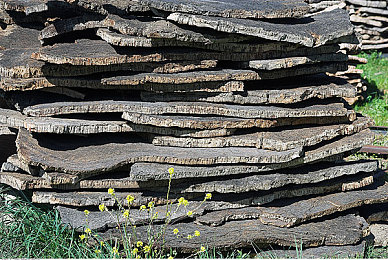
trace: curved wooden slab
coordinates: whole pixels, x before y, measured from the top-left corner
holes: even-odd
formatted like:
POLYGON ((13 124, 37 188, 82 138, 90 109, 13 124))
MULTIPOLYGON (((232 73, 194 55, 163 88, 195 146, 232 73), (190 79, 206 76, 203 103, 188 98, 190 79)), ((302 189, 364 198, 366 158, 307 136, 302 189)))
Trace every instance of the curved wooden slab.
MULTIPOLYGON (((173 225, 167 228, 165 238, 165 246, 171 248, 175 248, 180 252, 188 253, 197 252, 202 245, 221 250, 228 250, 237 248, 250 247, 253 242, 259 246, 277 245, 293 247, 301 241, 303 242, 303 247, 329 246, 348 245, 356 244, 360 242, 368 226, 363 218, 352 215, 346 215, 320 222, 316 222, 305 224, 291 228, 282 228, 265 225, 258 220, 231 221, 220 227, 212 227, 200 225, 192 223, 181 223, 173 225), (196 229, 201 232, 201 236, 190 240, 186 239, 187 235, 192 235, 196 229), (177 237, 172 231, 176 227, 182 237, 177 237)), ((103 239, 108 239, 112 237, 120 236, 120 232, 115 229, 111 229, 104 234, 101 234, 103 239)), ((137 238, 144 241, 146 238, 146 227, 137 227, 137 238)), ((162 227, 156 227, 157 230, 162 227)))
POLYGON ((156 0, 138 0, 139 3, 149 7, 168 12, 178 12, 198 14, 211 16, 215 16, 239 18, 275 18, 296 17, 300 17, 308 13, 308 5, 300 0, 291 0, 281 1, 277 0, 269 2, 263 1, 258 1, 244 0, 237 2, 230 0, 220 0, 212 1, 202 0, 194 2, 187 0, 164 0, 160 1, 156 0))
MULTIPOLYGON (((259 132, 247 134, 236 135, 225 137, 201 138, 180 138, 168 136, 156 136, 152 138, 152 143, 155 145, 165 146, 188 147, 236 147, 240 146, 249 147, 253 147, 278 151, 287 150, 302 146, 305 147, 314 145, 327 140, 330 140, 338 136, 354 134, 373 125, 373 121, 368 118, 359 118, 351 124, 347 124, 323 126, 314 126, 288 130, 268 132, 259 132)), ((280 125, 287 126, 287 120, 280 119, 271 126, 278 126, 280 125)), ((191 123, 194 124, 202 123, 198 120, 191 123)), ((184 118, 181 123, 185 122, 190 118, 184 118)), ((244 127, 234 125, 235 128, 242 128, 244 127)), ((255 125, 255 127, 261 127, 264 125, 255 125)), ((175 122, 170 120, 172 126, 175 122)), ((124 113, 124 119, 128 114, 124 113)), ((225 120, 220 122, 229 123, 225 120)), ((228 128, 228 124, 223 127, 228 128)), ((269 127, 272 125, 267 125, 264 127, 269 127)))
POLYGON ((92 136, 83 140, 79 139, 67 140, 65 138, 62 143, 57 137, 52 144, 46 136, 45 141, 50 147, 42 147, 37 139, 35 139, 26 130, 20 129, 17 140, 18 156, 20 160, 30 165, 39 166, 48 171, 58 171, 78 175, 96 175, 100 173, 112 170, 125 165, 137 162, 158 162, 193 165, 203 165, 237 163, 270 163, 290 161, 300 156, 302 152, 301 148, 283 152, 277 152, 252 148, 220 148, 210 149, 192 148, 192 149, 168 147, 159 147, 148 144, 135 142, 136 140, 125 138, 117 139, 113 138, 104 144, 96 144, 97 139, 92 136), (112 156, 106 156, 107 153, 112 156))
POLYGON ((23 113, 30 116, 48 116, 81 113, 102 113, 121 112, 138 113, 152 115, 175 114, 213 115, 244 118, 265 118, 272 119, 274 118, 323 117, 327 116, 332 117, 337 117, 346 116, 348 111, 341 102, 327 105, 315 105, 303 108, 285 108, 270 106, 244 106, 221 104, 216 104, 197 102, 185 102, 167 103, 159 102, 155 103, 123 101, 107 101, 73 102, 62 102, 43 104, 28 107, 23 110, 23 113))
POLYGON ((283 227, 291 227, 309 220, 332 214, 339 211, 343 211, 365 205, 378 204, 388 202, 388 184, 381 184, 381 182, 373 185, 367 189, 332 194, 299 201, 285 206, 273 208, 268 208, 264 209, 260 216, 260 219, 263 223, 283 227))
POLYGON ((278 24, 257 20, 253 20, 229 18, 214 17, 180 13, 174 13, 169 15, 167 19, 182 24, 200 27, 210 28, 214 30, 229 33, 236 33, 253 36, 275 41, 284 41, 299 44, 310 47, 323 45, 329 42, 345 36, 349 36, 353 34, 353 27, 349 20, 349 16, 345 10, 336 9, 330 12, 325 12, 320 14, 314 15, 310 18, 305 18, 305 23, 285 24, 278 24), (332 28, 328 32, 327 28, 332 28))
POLYGON ((166 164, 144 163, 135 163, 131 168, 131 178, 138 181, 159 180, 169 180, 168 168, 174 167, 176 174, 172 175, 172 179, 222 176, 249 173, 255 173, 280 169, 315 162, 345 153, 356 149, 360 149, 364 145, 372 143, 374 139, 374 134, 368 129, 359 133, 349 136, 344 137, 331 143, 325 144, 319 147, 306 152, 303 158, 297 159, 290 162, 280 164, 258 165, 237 165, 229 166, 225 165, 219 166, 199 167, 185 166, 166 164))

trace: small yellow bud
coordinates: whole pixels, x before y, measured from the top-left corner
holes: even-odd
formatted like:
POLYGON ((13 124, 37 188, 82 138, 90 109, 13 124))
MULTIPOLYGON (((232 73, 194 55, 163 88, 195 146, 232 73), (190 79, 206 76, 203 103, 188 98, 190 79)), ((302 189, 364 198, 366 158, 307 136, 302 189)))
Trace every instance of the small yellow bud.
POLYGON ((137 241, 136 246, 138 247, 142 247, 143 246, 143 242, 141 241, 137 241))
POLYGON ((174 174, 174 167, 173 169, 172 167, 168 169, 169 174, 172 175, 174 174))
POLYGON ((154 206, 154 202, 152 201, 148 203, 148 207, 151 208, 154 206))
POLYGON ((100 206, 99 204, 99 210, 102 212, 106 210, 105 204, 101 204, 100 206))
POLYGON ((113 195, 114 193, 114 189, 113 188, 109 188, 108 190, 108 194, 113 195))
POLYGON ((96 249, 95 252, 96 254, 100 254, 101 252, 101 250, 96 249))
POLYGON ((85 239, 86 237, 86 235, 84 234, 80 235, 79 234, 79 238, 81 239, 81 241, 85 239))
POLYGON ((118 249, 115 247, 112 248, 112 253, 116 255, 117 253, 118 255, 118 249))
POLYGON ((104 246, 104 242, 102 241, 100 241, 101 248, 102 247, 104 246))
POLYGON ((146 208, 145 204, 144 206, 143 204, 140 208, 140 210, 145 210, 146 208))
POLYGON ((85 217, 86 215, 87 217, 90 213, 90 211, 88 210, 84 210, 85 217))
POLYGON ((126 199, 129 205, 130 204, 134 201, 135 198, 133 196, 129 195, 126 197, 126 199))
POLYGON ((193 212, 192 211, 188 211, 187 214, 188 216, 192 216, 193 214, 193 212))
POLYGON ((90 234, 91 233, 91 229, 90 228, 86 228, 85 231, 86 234, 90 234))
POLYGON ((168 259, 174 259, 174 257, 173 256, 169 256, 168 259))
POLYGON ((144 252, 148 252, 147 253, 151 251, 151 250, 150 246, 146 245, 148 246, 144 246, 144 252))
POLYGON ((173 231, 173 232, 175 235, 179 233, 179 231, 176 227, 173 231))
POLYGON ((136 259, 140 259, 141 257, 142 256, 138 255, 137 254, 136 259))
POLYGON ((188 235, 187 238, 188 240, 189 238, 189 240, 193 238, 193 236, 192 235, 188 235))
POLYGON ((139 250, 137 249, 139 248, 134 248, 132 251, 133 254, 137 254, 139 250))
POLYGON ((124 218, 129 218, 129 211, 127 210, 126 209, 123 213, 124 218))
POLYGON ((211 193, 207 193, 205 197, 206 200, 207 198, 207 200, 212 198, 212 194, 211 193))
POLYGON ((197 229, 194 233, 194 236, 199 237, 200 235, 200 233, 197 229))
POLYGON ((203 245, 202 247, 201 245, 200 250, 201 253, 206 251, 206 249, 203 245))
POLYGON ((184 206, 187 206, 189 204, 188 200, 184 200, 183 203, 184 206))
POLYGON ((185 200, 183 197, 180 197, 178 200, 178 205, 182 205, 185 200))

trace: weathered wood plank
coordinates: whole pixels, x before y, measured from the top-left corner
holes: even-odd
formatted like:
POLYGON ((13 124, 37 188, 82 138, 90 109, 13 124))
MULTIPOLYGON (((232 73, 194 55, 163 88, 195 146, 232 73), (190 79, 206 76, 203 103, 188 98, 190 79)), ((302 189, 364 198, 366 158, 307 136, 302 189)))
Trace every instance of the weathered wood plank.
POLYGON ((159 102, 155 103, 122 101, 92 101, 88 102, 62 102, 43 104, 28 107, 24 109, 23 113, 30 116, 46 116, 61 115, 79 113, 97 113, 120 112, 139 113, 151 115, 176 114, 213 115, 244 118, 270 118, 319 117, 329 116, 334 117, 347 116, 347 110, 342 103, 335 103, 327 105, 314 105, 309 107, 292 109, 293 108, 283 108, 272 106, 244 106, 221 104, 216 104, 195 102, 191 103, 187 102, 167 103, 159 102))
POLYGON ((381 182, 373 185, 370 189, 337 193, 324 196, 321 196, 305 200, 298 201, 289 205, 264 209, 260 216, 260 219, 263 223, 283 227, 291 227, 307 221, 313 219, 329 215, 339 211, 343 211, 365 205, 384 203, 388 201, 388 184, 382 185, 381 182))
MULTIPOLYGON (((304 224, 293 228, 282 228, 265 225, 258 220, 231 221, 220 227, 212 227, 190 223, 181 223, 173 225, 167 228, 165 238, 165 246, 178 249, 179 252, 197 252, 202 245, 206 245, 210 248, 214 248, 220 250, 228 250, 237 248, 248 247, 253 243, 258 246, 278 245, 295 247, 296 242, 302 241, 304 247, 349 245, 356 244, 360 242, 367 228, 367 224, 363 218, 352 215, 346 215, 320 222, 304 224), (201 236, 190 240, 186 239, 187 235, 192 235, 196 229, 201 232, 201 236), (174 228, 178 228, 180 236, 178 237, 172 232, 174 228)), ((104 239, 119 236, 119 231, 112 229, 101 235, 104 239)), ((137 227, 137 238, 144 241, 146 237, 145 227, 137 227)), ((157 231, 162 227, 154 226, 157 231)))
POLYGON ((232 1, 223 1, 219 0, 215 1, 209 1, 203 0, 194 2, 186 0, 164 0, 160 1, 152 0, 139 0, 139 3, 156 9, 168 12, 178 12, 198 14, 211 16, 215 16, 241 18, 275 18, 296 17, 300 17, 308 12, 308 5, 299 0, 295 1, 290 0, 284 1, 280 1, 278 0, 269 2, 244 0, 237 3, 232 1))
POLYGON ((48 171, 57 171, 79 175, 94 175, 115 169, 121 166, 137 162, 158 162, 193 165, 204 165, 228 163, 269 163, 290 161, 299 157, 302 151, 301 149, 295 149, 283 152, 277 152, 252 148, 217 148, 211 149, 191 148, 157 147, 151 144, 139 143, 135 140, 131 143, 128 138, 120 139, 113 138, 107 143, 99 145, 95 144, 96 139, 92 136, 87 139, 80 139, 66 140, 66 137, 62 142, 56 137, 55 142, 50 144, 50 138, 46 137, 44 141, 50 146, 44 147, 25 130, 21 129, 16 142, 18 149, 18 156, 20 160, 30 165, 39 166, 48 171), (106 157, 107 152, 113 156, 106 157))
POLYGON ((349 20, 347 11, 337 9, 330 12, 326 12, 312 16, 311 19, 305 17, 305 23, 287 24, 277 24, 263 21, 242 19, 213 17, 189 14, 177 13, 170 14, 167 19, 182 24, 200 27, 210 28, 219 31, 229 33, 236 33, 253 36, 276 41, 284 41, 299 44, 310 47, 323 45, 329 42, 345 36, 349 36, 353 34, 353 28, 349 20), (329 26, 331 28, 330 33, 326 30, 329 26))
MULTIPOLYGON (((324 141, 330 140, 341 135, 350 135, 361 131, 373 125, 373 121, 368 118, 359 118, 351 124, 346 124, 312 127, 314 126, 289 130, 266 132, 259 132, 247 134, 236 135, 225 137, 201 138, 180 138, 168 136, 159 136, 151 137, 152 143, 155 145, 165 146, 188 147, 236 147, 240 146, 247 147, 254 147, 264 149, 281 151, 303 146, 303 147, 312 146, 324 141)), ((278 120, 278 124, 274 126, 281 125, 287 126, 287 120, 278 120)), ((228 124, 223 127, 228 128, 228 124)), ((244 128, 242 127, 234 126, 237 128, 244 128)), ((260 127, 260 125, 256 125, 255 127, 260 127)), ((172 126, 175 122, 171 122, 172 126)))
POLYGON ((220 166, 198 167, 185 166, 166 164, 144 163, 136 163, 132 166, 130 175, 133 180, 141 181, 156 180, 169 180, 168 168, 174 167, 176 174, 172 175, 172 179, 222 176, 249 173, 254 173, 281 169, 319 161, 320 160, 341 154, 350 151, 361 148, 364 145, 373 142, 374 136, 370 130, 365 130, 360 133, 344 137, 328 144, 325 144, 315 149, 308 151, 306 151, 304 157, 290 162, 281 164, 257 165, 236 165, 230 166, 224 165, 220 166))

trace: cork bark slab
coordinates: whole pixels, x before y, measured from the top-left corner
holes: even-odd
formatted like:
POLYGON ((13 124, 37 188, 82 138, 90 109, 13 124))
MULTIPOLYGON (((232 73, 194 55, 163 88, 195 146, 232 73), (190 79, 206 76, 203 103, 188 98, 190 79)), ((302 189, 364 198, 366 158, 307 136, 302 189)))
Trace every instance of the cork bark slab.
POLYGON ((185 84, 201 82, 221 81, 225 81, 238 80, 238 81, 255 80, 260 79, 257 73, 253 71, 247 70, 240 70, 224 69, 217 71, 198 71, 181 73, 171 74, 145 73, 128 76, 118 76, 110 78, 106 78, 102 79, 102 83, 109 85, 138 85, 147 83, 170 84, 185 84))
POLYGON ((333 53, 331 54, 325 54, 315 55, 304 57, 292 57, 279 59, 265 60, 255 60, 249 62, 249 67, 254 69, 261 70, 270 70, 283 69, 303 65, 319 63, 324 62, 343 62, 348 60, 347 55, 340 53, 333 53))
POLYGON ((386 247, 388 244, 388 225, 386 224, 373 224, 370 226, 370 230, 371 234, 374 238, 373 237, 373 242, 374 246, 379 247, 386 247))
POLYGON ((299 201, 289 205, 276 208, 268 208, 263 211, 260 216, 260 219, 263 223, 283 227, 291 227, 307 221, 313 219, 332 214, 336 212, 343 211, 365 205, 383 203, 388 201, 388 184, 382 185, 380 181, 379 186, 375 185, 369 189, 356 191, 351 191, 327 195, 299 201))
POLYGON ((164 0, 160 1, 154 0, 139 0, 138 2, 151 8, 168 12, 178 12, 198 14, 212 16, 218 16, 230 18, 230 17, 237 18, 274 18, 297 17, 302 16, 308 12, 308 5, 299 0, 294 1, 290 0, 284 1, 273 1, 269 2, 261 1, 253 1, 247 0, 239 1, 238 3, 230 0, 223 0, 211 1, 203 0, 194 2, 187 0, 164 0))
POLYGON ((364 7, 369 7, 386 9, 387 5, 387 2, 383 1, 377 1, 359 0, 348 0, 346 1, 352 4, 364 7))
POLYGON ((205 182, 201 181, 195 182, 192 184, 183 185, 183 192, 206 192, 229 193, 240 193, 254 191, 270 190, 292 184, 302 184, 315 183, 326 180, 335 178, 346 175, 353 175, 362 172, 373 172, 377 170, 377 165, 374 161, 368 163, 336 165, 331 167, 315 168, 310 166, 311 169, 301 168, 285 170, 284 171, 263 175, 254 175, 246 177, 239 177, 231 179, 225 179, 205 182))
POLYGON ((314 248, 299 248, 299 250, 293 249, 283 250, 279 249, 275 249, 266 251, 260 251, 255 257, 267 259, 274 258, 282 258, 284 259, 291 258, 295 259, 300 258, 316 259, 339 258, 359 258, 364 256, 366 248, 366 242, 362 241, 361 243, 356 245, 334 246, 322 246, 314 248))
MULTIPOLYGON (((360 118, 349 125, 342 124, 338 125, 322 126, 279 131, 269 132, 259 132, 225 137, 205 138, 180 138, 168 136, 156 136, 152 138, 152 143, 155 145, 165 146, 186 147, 237 147, 241 146, 246 147, 253 147, 271 150, 275 150, 279 151, 292 149, 301 146, 305 147, 314 145, 324 141, 329 140, 341 135, 349 135, 360 131, 374 124, 371 119, 365 118, 360 118)), ((235 128, 244 128, 242 127, 235 126, 235 128)), ((255 127, 260 127, 260 125, 256 125, 255 127)), ((279 125, 287 125, 281 123, 279 125)), ((228 127, 228 124, 223 127, 228 127)))
POLYGON ((120 0, 65 0, 68 2, 81 8, 81 10, 89 10, 89 11, 105 15, 109 14, 113 14, 126 15, 130 12, 145 12, 150 11, 149 6, 140 5, 137 1, 129 0, 124 1, 120 0))
POLYGON ((28 28, 22 27, 14 24, 9 26, 4 30, 0 30, 0 49, 18 49, 37 48, 42 47, 38 39, 39 34, 39 30, 28 28))
POLYGON ((302 23, 288 24, 279 24, 256 20, 214 17, 179 13, 170 14, 167 19, 182 24, 200 27, 210 28, 214 30, 229 33, 235 33, 253 36, 265 39, 277 41, 284 41, 298 44, 310 47, 323 45, 331 41, 353 34, 353 28, 349 20, 349 16, 345 10, 336 9, 330 12, 326 12, 312 16, 311 19, 305 18, 302 23), (330 33, 326 28, 331 28, 330 33))
MULTIPOLYGON (((106 192, 90 192, 86 191, 78 192, 62 192, 40 191, 33 191, 32 202, 42 204, 59 205, 81 207, 95 206, 95 209, 97 209, 98 205, 103 204, 108 207, 118 206, 118 204, 114 197, 106 192)), ((168 202, 174 202, 175 199, 166 200, 164 192, 159 194, 155 193, 140 192, 138 191, 134 192, 115 192, 117 199, 122 206, 128 207, 128 203, 126 199, 129 194, 135 198, 131 206, 135 207, 139 207, 142 205, 146 205, 150 202, 152 202, 156 205, 164 205, 168 202)))
POLYGON ((162 93, 142 92, 141 97, 142 101, 153 102, 182 102, 198 102, 225 103, 229 103, 246 105, 271 104, 291 104, 314 98, 324 99, 334 97, 341 97, 352 98, 356 96, 356 87, 350 84, 344 83, 330 83, 326 84, 316 85, 286 89, 266 89, 266 85, 257 84, 262 89, 258 90, 249 90, 242 93, 235 93, 231 92, 227 93, 210 93, 203 91, 204 92, 188 93, 162 93))
POLYGON ((362 216, 366 219, 368 223, 388 223, 388 203, 383 203, 385 204, 369 205, 363 207, 359 210, 360 216, 362 216))
MULTIPOLYGON (((250 247, 252 243, 258 246, 278 245, 295 247, 295 241, 299 242, 302 241, 304 247, 328 246, 349 245, 356 244, 360 242, 367 227, 367 224, 363 218, 352 215, 347 215, 332 219, 310 223, 291 228, 282 228, 265 225, 258 220, 249 220, 229 222, 222 226, 218 227, 212 227, 190 223, 181 223, 173 225, 167 228, 165 238, 165 245, 169 248, 175 248, 180 252, 188 253, 197 252, 200 247, 205 244, 210 248, 214 248, 220 250, 228 250, 237 248, 250 247), (190 240, 184 238, 194 233, 195 229, 201 232, 201 236, 190 240), (178 237, 172 232, 174 228, 177 228, 182 237, 178 237)), ((113 229, 101 235, 103 239, 108 239, 111 237, 119 237, 119 231, 113 229)), ((137 227, 137 238, 142 240, 146 239, 146 233, 144 227, 137 227)), ((158 230, 162 227, 154 227, 158 230)))
POLYGON ((365 145, 373 142, 374 134, 369 130, 363 130, 362 132, 349 136, 344 137, 340 139, 311 150, 306 152, 303 158, 297 159, 287 163, 263 165, 236 165, 230 166, 224 165, 220 166, 198 167, 185 166, 166 164, 144 163, 135 163, 131 168, 131 178, 137 181, 160 180, 169 180, 168 168, 174 167, 176 173, 171 177, 174 179, 204 177, 210 177, 231 175, 238 174, 263 172, 268 171, 281 169, 319 161, 323 159, 328 159, 333 156, 339 155, 343 153, 358 149, 365 145))
POLYGON ((137 162, 156 162, 180 164, 195 165, 205 165, 226 163, 279 163, 289 161, 299 157, 302 151, 298 149, 282 152, 267 151, 254 148, 238 148, 193 149, 166 147, 157 147, 150 144, 130 142, 130 139, 116 141, 114 137, 109 143, 99 145, 92 142, 93 137, 89 137, 88 140, 67 140, 52 142, 46 137, 44 142, 51 142, 50 147, 43 147, 39 145, 38 140, 33 138, 31 134, 21 128, 17 139, 18 155, 20 160, 30 165, 39 166, 48 171, 56 171, 80 175, 90 175, 112 170, 121 166, 137 162), (112 156, 106 157, 107 152, 112 156), (80 142, 86 142, 82 146, 80 142))
POLYGON ((102 21, 101 23, 102 18, 96 15, 86 13, 84 15, 67 19, 58 20, 49 25, 42 30, 41 30, 39 35, 39 39, 43 44, 47 40, 58 36, 77 31, 83 31, 89 29, 98 28, 103 26, 102 21))
POLYGON ((48 11, 48 1, 46 0, 1 0, 0 5, 6 10, 11 11, 24 12, 26 15, 34 13, 38 13, 46 11, 48 11))
MULTIPOLYGON (((74 228, 82 230, 87 225, 92 231, 102 231, 108 228, 116 227, 118 223, 123 224, 127 221, 122 215, 122 213, 118 211, 109 212, 91 211, 88 216, 88 225, 86 222, 84 211, 72 208, 60 206, 56 207, 61 217, 62 224, 68 224, 74 228), (118 214, 118 219, 116 216, 118 214)), ((150 218, 149 214, 155 215, 158 211, 157 217, 152 222, 156 224, 165 222, 166 216, 166 206, 156 206, 151 213, 146 210, 132 209, 129 212, 129 219, 133 225, 142 225, 150 223, 150 218)), ((175 222, 181 220, 188 219, 187 213, 189 210, 193 211, 196 209, 194 215, 202 214, 204 210, 203 207, 199 207, 199 203, 193 203, 186 208, 184 207, 179 207, 175 213, 175 204, 173 207, 174 211, 172 212, 170 217, 172 222, 175 222)))
POLYGON ((23 113, 30 116, 47 116, 71 114, 94 113, 101 113, 124 112, 156 115, 171 114, 212 115, 245 118, 279 118, 312 117, 339 117, 347 115, 347 111, 342 103, 335 103, 327 105, 314 105, 309 107, 292 109, 290 108, 283 108, 271 106, 245 106, 205 103, 195 102, 191 103, 187 102, 167 103, 160 102, 154 103, 122 101, 91 101, 89 102, 62 102, 43 104, 28 107, 24 109, 23 113))

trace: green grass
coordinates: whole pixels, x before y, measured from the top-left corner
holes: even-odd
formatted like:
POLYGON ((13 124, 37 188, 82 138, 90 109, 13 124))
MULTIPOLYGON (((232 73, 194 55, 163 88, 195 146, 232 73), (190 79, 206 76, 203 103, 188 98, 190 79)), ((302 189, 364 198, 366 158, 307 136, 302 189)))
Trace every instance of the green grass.
POLYGON ((368 89, 366 93, 366 97, 364 101, 357 103, 354 107, 356 111, 369 116, 375 120, 376 125, 384 126, 388 126, 388 59, 382 58, 380 53, 374 52, 370 54, 363 53, 359 56, 369 59, 367 64, 358 65, 358 68, 364 70, 363 77, 367 80, 368 84, 368 89))

